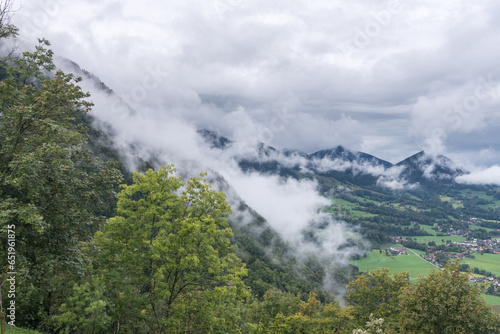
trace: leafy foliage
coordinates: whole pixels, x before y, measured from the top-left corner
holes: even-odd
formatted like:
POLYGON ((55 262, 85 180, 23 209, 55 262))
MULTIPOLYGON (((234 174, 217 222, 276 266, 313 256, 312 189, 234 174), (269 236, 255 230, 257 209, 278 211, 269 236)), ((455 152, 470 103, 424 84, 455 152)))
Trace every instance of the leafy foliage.
POLYGON ((349 283, 347 287, 348 291, 346 298, 348 304, 356 307, 356 317, 359 323, 364 323, 370 320, 370 316, 386 319, 388 326, 397 330, 397 324, 399 317, 399 301, 398 297, 401 289, 408 287, 410 285, 407 272, 395 274, 389 276, 387 267, 371 272, 368 274, 360 274, 355 281, 349 283))
MULTIPOLYGON (((49 79, 49 73, 55 69, 49 42, 41 39, 34 52, 24 52, 20 58, 3 60, 2 67, 7 72, 0 85, 0 249, 4 254, 7 244, 7 226, 15 226, 16 240, 16 268, 23 276, 18 277, 19 289, 36 298, 39 302, 20 300, 20 308, 38 308, 22 314, 39 315, 27 321, 33 325, 42 323, 42 318, 50 319, 50 315, 61 297, 62 277, 69 280, 74 279, 75 274, 83 274, 82 258, 77 244, 83 240, 90 240, 104 219, 94 213, 103 203, 103 199, 115 196, 114 185, 120 181, 120 174, 111 163, 105 163, 95 157, 87 145, 86 129, 75 121, 90 110, 92 103, 87 100, 89 94, 82 91, 78 84, 80 78, 58 71, 49 79)), ((1 257, 0 266, 5 269, 7 257, 1 257)))
POLYGON ((111 282, 110 291, 119 291, 115 304, 119 314, 127 314, 131 303, 142 310, 140 317, 148 324, 150 332, 163 332, 170 328, 183 328, 188 331, 205 332, 232 331, 233 324, 238 323, 237 304, 240 299, 246 297, 248 293, 241 279, 246 273, 244 266, 235 254, 230 239, 232 232, 226 220, 231 211, 223 193, 216 192, 200 177, 191 179, 185 184, 180 177, 173 177, 174 166, 163 166, 157 172, 150 170, 144 175, 135 172, 133 185, 125 186, 118 196, 117 216, 111 219, 102 232, 96 233, 95 242, 102 252, 99 263, 107 282, 111 282))
POLYGON ((449 262, 443 270, 431 273, 428 277, 423 278, 415 285, 410 285, 405 288, 400 297, 400 306, 401 314, 399 320, 402 333, 477 333, 498 333, 500 329, 500 319, 483 300, 480 295, 480 291, 478 286, 473 287, 469 285, 467 274, 460 273, 458 261, 453 264, 449 262))
POLYGON ((284 293, 278 290, 271 290, 266 293, 262 302, 254 302, 250 308, 251 314, 248 333, 301 333, 308 334, 331 333, 351 333, 353 326, 353 307, 342 308, 337 304, 332 303, 328 304, 322 304, 317 298, 316 294, 311 292, 307 301, 301 301, 296 297, 288 293, 284 293))
POLYGON ((382 328, 383 322, 384 324, 384 320, 385 319, 381 318, 376 319, 373 315, 374 314, 370 314, 370 317, 366 324, 366 330, 360 329, 355 329, 352 334, 385 334, 383 329, 382 328))

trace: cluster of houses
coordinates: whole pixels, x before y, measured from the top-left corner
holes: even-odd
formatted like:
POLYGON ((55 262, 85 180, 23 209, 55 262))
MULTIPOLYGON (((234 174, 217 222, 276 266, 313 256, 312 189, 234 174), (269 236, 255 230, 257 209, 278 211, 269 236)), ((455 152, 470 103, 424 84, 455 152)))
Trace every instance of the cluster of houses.
MULTIPOLYGON (((425 260, 433 264, 438 267, 442 267, 438 260, 443 255, 450 259, 462 259, 467 255, 474 253, 489 253, 500 254, 500 239, 483 240, 481 239, 474 238, 461 242, 450 242, 445 246, 460 249, 461 252, 446 252, 439 250, 431 251, 431 247, 428 247, 426 254, 421 256, 425 260)), ((470 275, 469 280, 474 283, 479 284, 483 284, 485 290, 493 284, 496 291, 500 290, 500 278, 496 277, 487 277, 470 275)), ((398 255, 407 254, 407 248, 400 248, 392 247, 385 250, 387 254, 398 255)), ((392 237, 393 241, 400 245, 408 239, 404 237, 392 237)))
MULTIPOLYGON (((450 242, 446 245, 447 247, 454 246, 462 252, 445 254, 451 258, 463 258, 467 254, 471 254, 475 252, 481 253, 482 252, 489 253, 500 254, 500 239, 485 240, 474 238, 475 239, 468 240, 461 242, 450 242)), ((396 255, 406 254, 406 248, 389 248, 385 250, 396 255)), ((402 237, 390 237, 395 243, 400 244, 408 240, 408 238, 402 237)), ((442 251, 436 251, 436 253, 445 253, 442 251)), ((430 247, 428 247, 428 252, 430 251, 430 247)))
POLYGON ((464 255, 461 253, 448 253, 441 251, 435 251, 437 252, 429 253, 420 256, 425 260, 438 267, 443 267, 443 266, 440 262, 439 264, 438 258, 439 254, 443 254, 446 258, 451 259, 463 259, 464 255))
POLYGON ((500 254, 500 239, 483 240, 474 238, 470 240, 462 242, 454 242, 452 243, 467 251, 470 253, 475 252, 485 252, 497 254, 500 254))
POLYGON ((489 277, 479 276, 474 276, 470 275, 469 277, 469 281, 479 284, 487 284, 488 286, 492 284, 494 285, 496 289, 500 287, 500 282, 498 278, 489 277))
POLYGON ((390 254, 393 255, 398 255, 407 254, 407 248, 401 247, 403 248, 398 248, 390 247, 392 248, 385 249, 385 252, 390 254))

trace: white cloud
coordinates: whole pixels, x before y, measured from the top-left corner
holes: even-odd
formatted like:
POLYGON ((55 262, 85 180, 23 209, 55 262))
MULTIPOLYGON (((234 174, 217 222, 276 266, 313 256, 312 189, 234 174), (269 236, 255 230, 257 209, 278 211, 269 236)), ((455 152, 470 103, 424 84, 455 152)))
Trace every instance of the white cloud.
POLYGON ((244 174, 236 177, 232 177, 230 183, 245 201, 249 206, 253 208, 267 219, 274 229, 275 229, 285 236, 288 241, 296 241, 300 236, 300 232, 307 227, 320 208, 330 203, 326 198, 319 196, 314 182, 306 180, 299 181, 292 179, 283 180, 278 177, 270 176, 264 176, 257 174, 244 174))
POLYGON ((500 166, 495 165, 485 169, 476 171, 471 173, 460 176, 456 178, 456 181, 460 183, 471 184, 482 184, 487 185, 489 184, 500 185, 500 166))

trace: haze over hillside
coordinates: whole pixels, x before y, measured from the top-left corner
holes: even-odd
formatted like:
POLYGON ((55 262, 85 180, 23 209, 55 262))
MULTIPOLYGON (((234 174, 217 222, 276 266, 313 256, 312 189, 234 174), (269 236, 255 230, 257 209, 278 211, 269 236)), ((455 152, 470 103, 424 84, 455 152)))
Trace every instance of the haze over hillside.
MULTIPOLYGON (((61 69, 85 77, 82 86, 92 94, 94 126, 108 134, 118 148, 124 151, 132 170, 136 155, 156 166, 174 162, 182 175, 194 175, 203 170, 209 171, 214 178, 221 177, 234 195, 233 208, 242 200, 262 216, 289 241, 295 242, 303 229, 324 217, 317 211, 328 203, 324 196, 353 185, 374 187, 397 192, 458 182, 483 184, 500 183, 497 153, 499 90, 495 75, 498 70, 491 52, 469 54, 461 52, 462 48, 482 50, 481 40, 471 39, 458 44, 464 24, 490 42, 498 38, 491 20, 498 5, 490 3, 471 8, 450 2, 440 3, 430 12, 415 4, 374 4, 364 1, 349 4, 293 1, 284 13, 280 4, 256 4, 240 1, 211 4, 194 0, 191 5, 151 2, 147 7, 131 1, 86 2, 70 5, 54 0, 50 7, 41 7, 34 1, 26 0, 21 3, 23 10, 13 19, 21 28, 20 49, 31 44, 34 37, 42 35, 50 40, 61 69), (438 24, 437 18, 447 16, 452 7, 457 19, 438 24), (372 25, 380 28, 377 33, 366 32, 372 25), (464 69, 462 62, 481 64, 464 69)), ((339 250, 353 230, 341 221, 331 220, 332 231, 339 237, 328 250, 337 255, 340 263, 346 263, 350 254, 339 250)))

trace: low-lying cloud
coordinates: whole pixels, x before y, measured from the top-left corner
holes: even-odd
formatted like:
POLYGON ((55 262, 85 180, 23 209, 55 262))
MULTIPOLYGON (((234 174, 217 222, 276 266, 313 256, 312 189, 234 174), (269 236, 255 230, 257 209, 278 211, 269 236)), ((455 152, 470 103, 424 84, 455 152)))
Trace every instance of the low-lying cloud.
POLYGON ((284 236, 287 241, 296 241, 302 231, 318 213, 321 208, 329 204, 329 200, 319 195, 317 189, 317 184, 313 181, 307 180, 283 179, 277 176, 265 176, 256 173, 242 174, 231 178, 230 184, 245 201, 250 206, 267 219, 272 226, 284 236))
MULTIPOLYGON (((307 261, 308 256, 313 256, 333 266, 348 266, 350 257, 364 253, 367 245, 356 232, 356 228, 336 219, 321 210, 331 202, 319 193, 317 181, 307 179, 298 180, 291 178, 286 179, 275 175, 264 175, 254 172, 245 173, 240 169, 239 160, 246 159, 265 161, 276 159, 288 166, 303 165, 306 169, 308 162, 302 155, 284 156, 281 152, 270 150, 270 155, 262 155, 257 138, 232 142, 223 149, 214 147, 201 136, 195 124, 190 124, 166 111, 144 104, 137 110, 124 107, 123 101, 118 103, 115 95, 101 89, 97 82, 88 78, 83 80, 82 87, 91 92, 95 106, 90 114, 95 118, 94 126, 101 129, 111 137, 117 147, 133 162, 133 157, 138 156, 151 162, 156 167, 162 164, 174 163, 179 173, 187 177, 196 175, 201 171, 208 171, 210 180, 215 182, 214 186, 225 190, 234 212, 234 221, 244 226, 256 218, 248 209, 241 209, 241 200, 266 220, 271 228, 278 233, 291 247, 291 254, 299 260, 307 261), (304 233, 314 236, 314 240, 307 239, 304 233), (219 177, 225 178, 222 183, 216 184, 219 177), (353 238, 359 241, 353 243, 353 238)), ((333 278, 328 277, 325 287, 338 293, 343 291, 333 278)), ((60 62, 65 70, 76 70, 66 62, 60 62)), ((235 109, 236 118, 247 117, 239 109, 235 109)), ((211 108, 199 103, 196 108, 211 108)), ((246 135, 243 128, 240 139, 244 139, 246 135)), ((317 161, 318 166, 327 161, 317 161)))
POLYGON ((456 182, 468 184, 491 185, 500 185, 500 166, 492 166, 482 170, 474 171, 468 174, 462 175, 456 178, 456 182))

